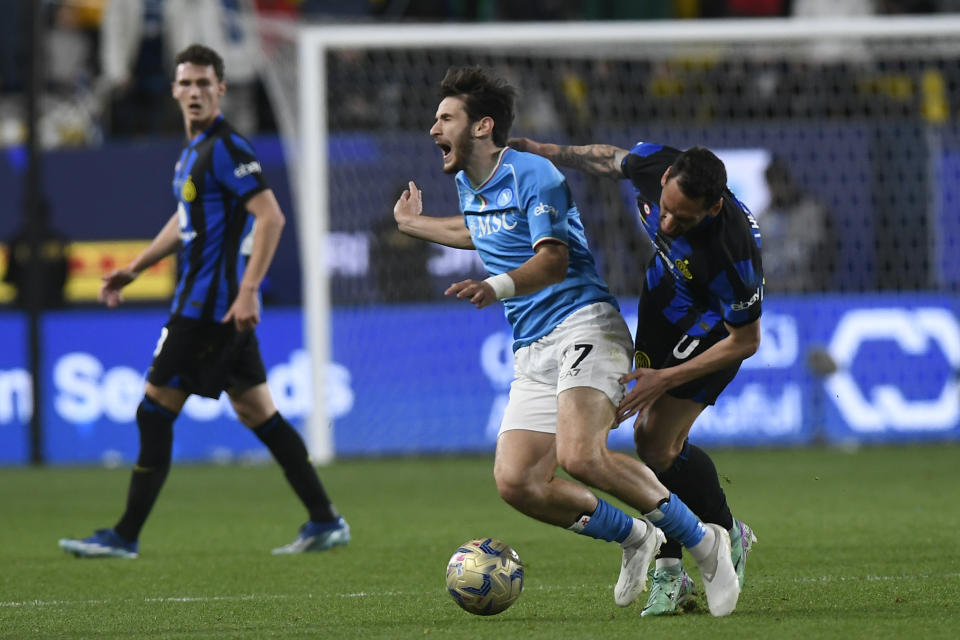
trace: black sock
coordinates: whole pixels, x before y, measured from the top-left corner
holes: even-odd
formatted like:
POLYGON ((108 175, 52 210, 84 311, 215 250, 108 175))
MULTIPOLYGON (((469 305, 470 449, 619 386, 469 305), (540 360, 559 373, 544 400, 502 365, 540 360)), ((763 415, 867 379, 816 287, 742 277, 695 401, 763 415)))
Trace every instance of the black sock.
POLYGON ((178 415, 161 406, 146 395, 137 409, 137 422, 140 433, 140 447, 137 461, 132 473, 128 491, 126 510, 114 528, 119 535, 131 541, 138 540, 140 532, 161 490, 170 469, 173 437, 173 423, 178 415))
POLYGON ((310 462, 304 442, 295 429, 277 412, 263 424, 253 429, 254 434, 267 446, 273 456, 282 468, 289 483, 308 511, 310 520, 318 522, 331 522, 339 517, 326 494, 315 468, 310 462))
MULTIPOLYGON (((673 493, 677 495, 704 523, 718 524, 728 530, 733 527, 733 520, 714 464, 708 454, 697 446, 685 441, 683 448, 670 468, 657 474, 658 479, 673 493)), ((669 540, 662 546, 658 557, 681 557, 681 546, 675 541, 669 540)))

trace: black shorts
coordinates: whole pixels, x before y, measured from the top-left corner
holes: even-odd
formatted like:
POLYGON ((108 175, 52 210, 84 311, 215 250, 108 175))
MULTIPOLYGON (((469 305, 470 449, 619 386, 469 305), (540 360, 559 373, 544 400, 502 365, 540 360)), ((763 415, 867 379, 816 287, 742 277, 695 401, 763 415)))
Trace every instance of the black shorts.
MULTIPOLYGON (((704 335, 693 337, 669 322, 660 309, 648 304, 641 298, 638 308, 638 322, 635 345, 635 367, 660 369, 678 365, 698 355, 728 335, 725 325, 721 321, 704 335)), ((735 377, 740 367, 739 363, 695 379, 667 391, 668 395, 681 399, 688 399, 713 406, 720 394, 735 377)))
POLYGON ((173 316, 164 327, 154 353, 154 358, 147 375, 147 381, 156 386, 177 388, 189 393, 217 399, 223 390, 241 392, 265 382, 266 375, 254 330, 238 333, 232 323, 213 323, 180 316, 173 316))

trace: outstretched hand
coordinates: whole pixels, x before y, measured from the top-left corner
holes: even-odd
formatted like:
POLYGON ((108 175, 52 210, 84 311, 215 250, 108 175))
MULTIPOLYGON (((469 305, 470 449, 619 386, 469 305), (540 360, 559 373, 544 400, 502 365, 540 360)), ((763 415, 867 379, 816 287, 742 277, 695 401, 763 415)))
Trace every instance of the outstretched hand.
POLYGON ((107 274, 102 277, 102 284, 98 294, 98 301, 104 303, 110 308, 115 308, 123 301, 122 290, 125 286, 137 278, 138 273, 129 269, 118 269, 107 274))
POLYGON ((661 370, 646 368, 639 368, 619 378, 621 383, 627 384, 631 381, 637 382, 625 396, 617 409, 617 423, 635 415, 643 416, 652 406, 669 388, 667 383, 663 378, 661 370))
POLYGON ((421 215, 423 210, 422 193, 413 181, 409 181, 409 188, 404 190, 395 205, 393 211, 395 220, 399 228, 403 230, 404 225, 413 221, 421 215))
POLYGON ((483 308, 497 301, 498 299, 491 285, 485 282, 469 279, 451 284, 444 292, 445 295, 455 295, 459 299, 467 299, 477 308, 483 308))

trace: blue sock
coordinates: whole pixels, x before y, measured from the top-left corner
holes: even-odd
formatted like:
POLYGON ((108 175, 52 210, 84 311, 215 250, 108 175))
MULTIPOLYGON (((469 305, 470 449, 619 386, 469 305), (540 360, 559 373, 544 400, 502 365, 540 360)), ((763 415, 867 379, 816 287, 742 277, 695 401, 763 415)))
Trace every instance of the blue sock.
POLYGON ((598 498, 598 503, 597 507, 592 515, 583 515, 572 525, 568 529, 577 533, 602 540, 621 542, 626 539, 633 526, 633 518, 618 508, 598 498))
POLYGON ((654 525, 664 531, 667 537, 679 541, 686 549, 694 546, 702 540, 706 532, 703 524, 677 495, 671 493, 669 498, 660 504, 656 509, 645 515, 654 525))

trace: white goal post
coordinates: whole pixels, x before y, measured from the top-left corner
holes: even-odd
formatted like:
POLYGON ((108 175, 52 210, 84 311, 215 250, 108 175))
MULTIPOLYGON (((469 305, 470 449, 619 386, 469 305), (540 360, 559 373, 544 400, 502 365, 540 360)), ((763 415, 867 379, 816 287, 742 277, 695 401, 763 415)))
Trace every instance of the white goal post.
MULTIPOLYGON (((941 15, 926 17, 871 17, 816 19, 786 19, 557 23, 412 24, 299 26, 297 38, 296 74, 285 89, 296 93, 292 117, 279 118, 285 139, 292 144, 289 157, 296 172, 296 214, 299 225, 298 237, 302 270, 305 341, 311 358, 313 408, 304 431, 312 459, 320 464, 335 458, 332 424, 327 409, 327 366, 331 359, 331 291, 326 252, 331 220, 328 106, 339 97, 330 93, 327 83, 328 53, 340 50, 455 50, 464 56, 474 52, 510 52, 544 60, 555 56, 593 58, 608 56, 664 57, 681 56, 690 48, 714 56, 733 46, 743 48, 742 56, 763 56, 781 47, 797 47, 805 43, 830 42, 842 47, 857 43, 885 47, 890 43, 913 47, 918 43, 933 43, 956 54, 960 44, 960 16, 941 15)), ((434 112, 428 111, 408 128, 422 131, 425 139, 434 112)), ((376 402, 376 398, 361 398, 359 402, 376 402)), ((810 50, 796 55, 818 55, 810 50)))

